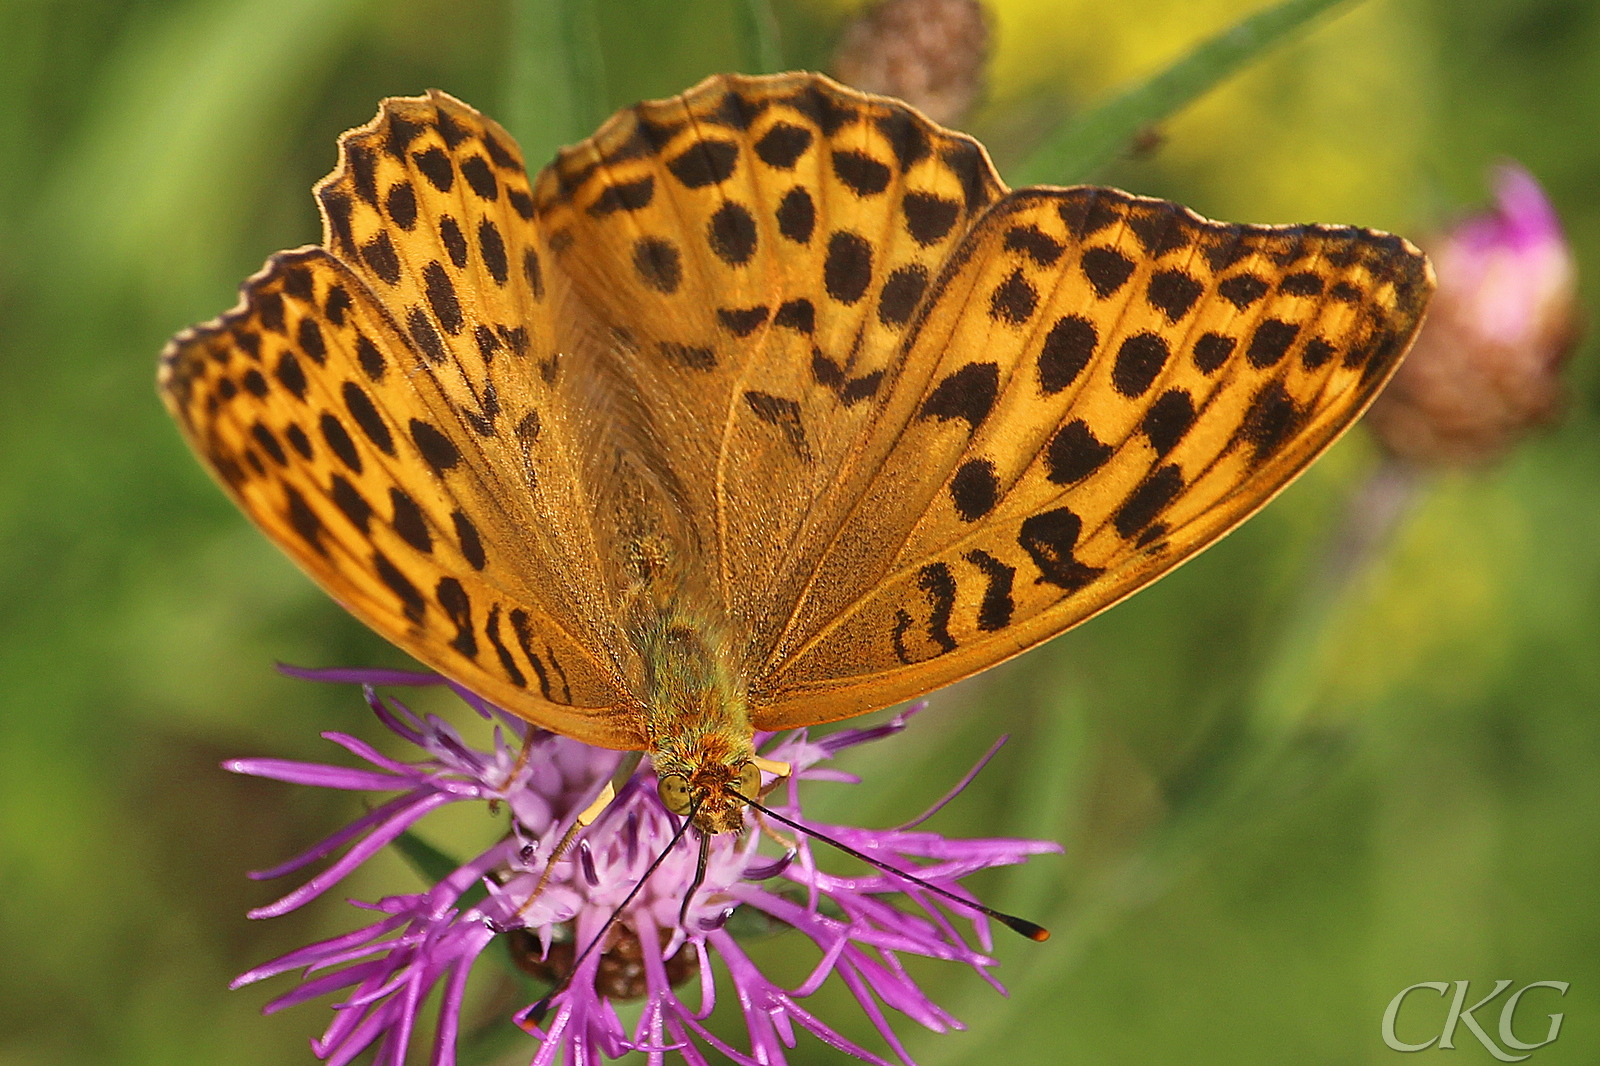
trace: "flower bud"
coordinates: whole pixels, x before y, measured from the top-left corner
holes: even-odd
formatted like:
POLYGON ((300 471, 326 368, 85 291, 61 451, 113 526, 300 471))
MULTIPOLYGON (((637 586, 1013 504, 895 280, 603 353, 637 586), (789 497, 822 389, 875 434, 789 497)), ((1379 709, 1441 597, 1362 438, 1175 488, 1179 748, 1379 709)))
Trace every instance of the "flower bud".
POLYGON ((984 10, 977 0, 884 0, 870 8, 849 25, 836 52, 833 73, 842 82, 865 91, 897 97, 913 105, 937 123, 956 125, 966 114, 980 93, 989 44, 989 29, 984 10))
POLYGON ((1484 465, 1501 457, 1532 428, 1556 419, 1563 399, 1558 373, 1578 338, 1575 263, 1554 211, 1534 177, 1519 166, 1506 162, 1494 171, 1496 205, 1489 211, 1468 218, 1426 244, 1439 282, 1428 316, 1409 354, 1367 418, 1382 443, 1398 458, 1433 467, 1484 465))

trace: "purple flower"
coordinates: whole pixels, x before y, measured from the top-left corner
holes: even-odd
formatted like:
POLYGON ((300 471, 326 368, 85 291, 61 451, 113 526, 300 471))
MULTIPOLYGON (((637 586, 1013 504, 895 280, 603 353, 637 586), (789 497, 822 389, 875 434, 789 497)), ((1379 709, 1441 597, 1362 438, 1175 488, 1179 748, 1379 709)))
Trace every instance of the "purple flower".
MULTIPOLYGON (((313 1047, 319 1057, 339 1065, 376 1046, 375 1066, 403 1065, 424 1003, 437 987, 442 994, 430 1063, 452 1066, 468 971, 494 940, 505 937, 518 964, 556 986, 544 1012, 525 1008, 512 1019, 534 1037, 531 1063, 587 1065, 641 1050, 656 1064, 670 1050, 692 1064, 707 1063, 706 1048, 742 1064, 783 1064, 800 1027, 841 1051, 875 1064, 886 1061, 849 1041, 801 1004, 832 975, 842 978, 895 1055, 910 1062, 881 1007, 889 1007, 936 1031, 962 1027, 924 994, 900 964, 905 953, 968 964, 995 988, 987 918, 885 871, 843 878, 819 870, 808 838, 750 818, 748 831, 711 837, 704 881, 685 907, 683 896, 695 880, 699 841, 661 804, 647 759, 619 787, 615 799, 551 867, 551 852, 621 766, 623 755, 543 732, 453 685, 460 697, 495 725, 492 751, 471 749, 448 723, 376 696, 372 685, 445 685, 435 675, 372 670, 288 671, 301 677, 363 684, 369 706, 386 726, 424 752, 419 762, 399 762, 346 733, 323 734, 370 765, 361 769, 260 758, 229 761, 229 770, 301 784, 398 794, 299 857, 253 877, 277 877, 338 854, 321 872, 251 917, 279 916, 316 898, 434 809, 463 800, 498 803, 510 811, 510 830, 500 841, 422 892, 355 904, 374 913, 372 924, 281 957, 238 977, 235 987, 300 969, 300 985, 267 1005, 270 1012, 329 993, 339 994, 334 1020, 313 1047), (764 976, 729 930, 739 908, 811 938, 822 958, 799 986, 785 989, 764 976), (732 1047, 705 1027, 719 991, 709 961, 721 958, 748 1030, 745 1048, 732 1047), (658 857, 661 865, 627 903, 599 951, 583 953, 658 857), (619 1020, 614 1001, 643 998, 643 1013, 631 1031, 619 1020), (675 990, 696 976, 701 987, 688 1003, 675 990), (779 857, 757 852, 763 840, 783 842, 779 857), (887 897, 904 894, 915 908, 901 911, 887 897)), ((794 774, 765 800, 767 809, 965 900, 959 880, 975 871, 1062 849, 1051 842, 1005 839, 951 840, 915 827, 964 788, 999 747, 999 743, 932 810, 905 826, 881 830, 817 823, 801 813, 799 781, 855 782, 856 778, 824 764, 843 748, 900 732, 920 705, 873 729, 847 729, 813 741, 805 732, 757 737, 767 758, 792 764, 794 774)))
POLYGON ((1497 203, 1490 210, 1470 216, 1426 244, 1439 282, 1428 317, 1411 352, 1372 410, 1371 423, 1390 452, 1419 464, 1438 466, 1482 464, 1500 457, 1533 426, 1551 421, 1560 409, 1561 389, 1558 373, 1578 338, 1575 262, 1554 210, 1536 179, 1518 164, 1506 162, 1492 172, 1497 203))

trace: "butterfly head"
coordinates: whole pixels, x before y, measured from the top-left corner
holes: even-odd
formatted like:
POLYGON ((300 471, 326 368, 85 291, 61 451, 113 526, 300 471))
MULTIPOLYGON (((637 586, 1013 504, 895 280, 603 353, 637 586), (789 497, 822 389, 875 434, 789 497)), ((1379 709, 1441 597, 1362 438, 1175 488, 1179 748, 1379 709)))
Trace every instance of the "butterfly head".
POLYGON ((744 797, 754 797, 759 794, 762 782, 760 769, 752 762, 746 761, 736 766, 712 763, 686 773, 666 772, 660 776, 658 788, 659 796, 668 810, 681 816, 687 816, 693 811, 696 826, 706 833, 738 832, 744 828, 744 797))

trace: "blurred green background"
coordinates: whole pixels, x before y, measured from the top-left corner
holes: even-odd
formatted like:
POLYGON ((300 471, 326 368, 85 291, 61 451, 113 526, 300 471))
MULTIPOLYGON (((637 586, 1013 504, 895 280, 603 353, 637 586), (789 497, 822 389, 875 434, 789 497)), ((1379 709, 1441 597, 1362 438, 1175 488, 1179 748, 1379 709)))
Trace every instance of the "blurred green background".
MULTIPOLYGON (((416 875, 389 856, 313 908, 266 923, 242 915, 278 893, 242 875, 283 858, 359 812, 358 800, 229 776, 216 765, 231 754, 328 757, 319 729, 378 733, 355 692, 283 680, 270 664, 383 664, 400 658, 332 605, 236 513, 184 449, 152 389, 156 354, 171 332, 232 305, 235 285, 274 250, 318 239, 309 185, 332 167, 336 134, 369 118, 379 97, 439 86, 548 140, 524 146, 533 162, 616 106, 678 91, 711 72, 751 66, 726 0, 596 0, 576 5, 600 44, 577 62, 596 113, 568 132, 526 105, 543 72, 511 64, 514 27, 507 0, 3 0, 0 4, 0 743, 0 1065, 307 1063, 326 1008, 256 1015, 287 981, 227 992, 231 975, 354 920, 341 898, 413 889, 416 875)), ((1600 1059, 1600 392, 1591 345, 1572 363, 1567 420, 1487 471, 1428 479, 1392 534, 1339 589, 1319 585, 1378 452, 1358 429, 1258 519, 1170 579, 1044 649, 938 697, 911 733, 855 759, 868 784, 816 792, 816 807, 887 825, 924 808, 1003 730, 1015 737, 981 781, 934 824, 949 834, 1053 836, 1068 852, 973 882, 989 899, 1053 926, 1050 944, 998 943, 1009 1001, 953 968, 914 968, 973 1031, 939 1038, 899 1024, 921 1062, 1391 1063, 1378 1026, 1389 998, 1412 982, 1472 980, 1474 1001, 1499 978, 1572 982, 1558 1009, 1532 994, 1519 1017, 1523 1039, 1543 1033, 1542 1011, 1565 1011, 1563 1035, 1530 1061, 1550 1065, 1600 1059)), ((1234 221, 1346 221, 1421 236, 1483 199, 1483 169, 1501 155, 1519 158, 1543 180, 1571 232, 1591 306, 1600 259, 1600 6, 1580 0, 1371 0, 1321 23, 1163 126, 1161 143, 1097 177, 1234 221)), ((1007 171, 1051 128, 1259 6, 1251 0, 991 0, 996 42, 987 97, 967 124, 1007 171)), ((774 0, 786 65, 822 69, 856 5, 839 0, 774 0)), ((852 1003, 832 989, 813 1008, 872 1046, 852 1003)), ((1450 1063, 1492 1061, 1463 1027, 1450 1063)), ((758 944, 756 956, 783 972, 787 939, 758 944)), ((795 1063, 835 1062, 837 1055, 803 1039, 795 1063)), ((1423 992, 1414 1041, 1441 1011, 1423 992)), ((449 849, 456 826, 424 829, 449 849)))

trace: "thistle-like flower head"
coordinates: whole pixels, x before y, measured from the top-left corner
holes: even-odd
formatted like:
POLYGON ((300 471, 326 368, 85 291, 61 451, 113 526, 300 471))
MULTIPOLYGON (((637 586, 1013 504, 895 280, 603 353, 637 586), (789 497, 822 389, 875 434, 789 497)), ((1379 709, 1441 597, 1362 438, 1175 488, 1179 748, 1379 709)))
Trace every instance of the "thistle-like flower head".
MULTIPOLYGON (((869 1062, 886 1062, 801 1006, 831 975, 841 977, 900 1060, 910 1060, 879 1008, 884 1003, 937 1032, 961 1026, 923 993, 898 961, 903 953, 946 959, 970 966, 994 986, 988 920, 886 871, 842 878, 821 870, 804 833, 784 842, 779 855, 762 854, 763 841, 785 839, 770 826, 708 837, 704 879, 685 904, 697 875, 698 838, 662 805, 648 760, 625 777, 613 802, 551 863, 559 842, 620 768, 623 755, 541 732, 460 689, 460 696, 496 726, 491 750, 473 749, 448 723, 379 697, 371 686, 444 684, 433 675, 386 671, 297 671, 316 679, 361 683, 379 721, 422 751, 417 762, 398 761, 346 733, 325 736, 368 764, 361 769, 260 758, 229 761, 228 770, 295 783, 396 795, 304 854, 256 877, 280 876, 342 852, 318 874, 251 917, 281 915, 320 895, 432 811, 459 801, 494 803, 509 811, 509 830, 493 846, 451 871, 428 890, 359 904, 378 916, 367 926, 291 953, 238 977, 235 987, 300 969, 301 985, 269 1004, 269 1012, 332 992, 341 995, 334 1019, 313 1050, 332 1064, 344 1064, 374 1045, 376 1066, 404 1064, 424 1003, 436 988, 442 992, 430 1063, 453 1066, 468 974, 485 950, 501 939, 518 966, 555 986, 539 1013, 525 1008, 512 1019, 532 1036, 531 1063, 588 1065, 642 1050, 656 1063, 669 1051, 699 1065, 709 1047, 738 1063, 784 1064, 798 1025, 839 1050, 869 1062), (786 989, 765 976, 740 945, 729 922, 742 908, 765 925, 810 938, 821 959, 800 985, 786 989), (747 1028, 746 1047, 732 1047, 704 1024, 717 1000, 711 955, 721 959, 747 1028), (613 1004, 643 998, 643 1012, 633 1027, 624 1026, 613 1004), (693 1002, 681 1001, 678 990, 699 979, 693 1002), (912 907, 898 908, 889 898, 903 892, 912 907), (603 934, 600 950, 583 950, 603 934), (648 866, 661 864, 640 888, 648 866)), ((772 811, 964 899, 961 877, 1060 848, 1050 842, 1006 839, 954 840, 916 828, 924 819, 886 830, 815 823, 801 811, 800 782, 856 780, 826 764, 838 751, 904 730, 915 708, 873 729, 846 729, 814 741, 804 732, 758 739, 768 758, 791 764, 794 773, 765 799, 772 811)), ((987 756, 934 809, 953 798, 981 767, 987 756)))

